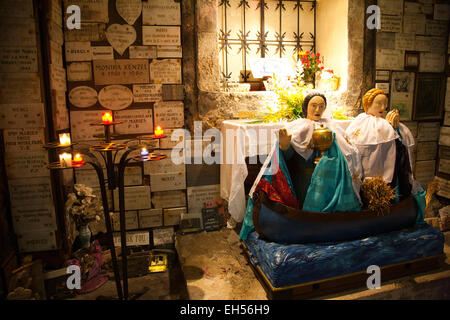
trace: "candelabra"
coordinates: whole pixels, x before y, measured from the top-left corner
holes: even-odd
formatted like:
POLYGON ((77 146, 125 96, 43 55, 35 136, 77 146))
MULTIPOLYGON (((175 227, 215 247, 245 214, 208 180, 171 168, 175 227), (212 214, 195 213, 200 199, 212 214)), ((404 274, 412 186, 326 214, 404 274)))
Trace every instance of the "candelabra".
MULTIPOLYGON (((118 121, 112 121, 112 117, 109 113, 105 113, 102 118, 101 122, 92 123, 91 125, 104 127, 104 143, 95 144, 80 152, 95 160, 91 161, 84 161, 79 153, 72 161, 70 153, 63 153, 60 157, 60 161, 50 163, 47 167, 51 170, 77 169, 89 163, 94 168, 98 178, 100 189, 107 232, 106 236, 111 255, 117 292, 119 300, 128 300, 128 279, 125 214, 124 173, 125 169, 132 161, 136 162, 157 161, 168 157, 164 154, 158 154, 153 152, 155 148, 153 143, 147 143, 164 137, 161 127, 156 127, 154 135, 147 135, 139 136, 133 141, 138 141, 138 145, 133 145, 112 143, 111 126, 122 123, 118 121), (123 288, 120 282, 119 268, 115 248, 106 188, 106 180, 108 183, 108 190, 114 190, 118 185, 119 201, 120 237, 122 261, 122 274, 123 288), (106 167, 107 179, 105 179, 102 167, 95 154, 100 154, 106 167), (117 177, 115 174, 115 161, 118 151, 124 151, 120 158, 117 168, 118 172, 117 177), (130 156, 131 152, 140 150, 139 156, 130 156)), ((63 140, 60 135, 60 143, 51 143, 44 146, 46 149, 57 150, 71 148, 76 145, 69 140, 63 140)))

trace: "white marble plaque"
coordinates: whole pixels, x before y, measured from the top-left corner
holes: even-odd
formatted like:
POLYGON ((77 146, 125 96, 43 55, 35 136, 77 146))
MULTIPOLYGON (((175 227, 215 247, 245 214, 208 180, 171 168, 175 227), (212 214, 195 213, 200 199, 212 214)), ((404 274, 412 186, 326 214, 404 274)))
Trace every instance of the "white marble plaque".
POLYGON ((159 191, 176 190, 186 189, 186 176, 185 172, 177 172, 179 173, 157 174, 151 175, 150 180, 150 184, 153 192, 159 191))
POLYGON ((80 29, 73 29, 71 30, 65 29, 64 32, 65 41, 71 41, 75 42, 86 41, 102 41, 106 39, 105 32, 106 28, 106 24, 102 23, 82 23, 80 29))
POLYGON ((62 46, 57 43, 53 41, 49 40, 50 51, 49 56, 50 54, 50 63, 59 67, 63 67, 63 63, 62 46))
POLYGON ((111 85, 103 88, 99 91, 98 96, 98 100, 101 106, 109 110, 121 110, 126 108, 132 104, 133 100, 133 94, 129 88, 121 85, 111 85))
POLYGON ((439 145, 450 146, 450 127, 442 126, 440 130, 439 141, 439 145))
POLYGON ((376 51, 376 69, 380 69, 403 70, 404 66, 404 51, 400 50, 378 49, 376 51))
POLYGON ((182 82, 181 60, 177 59, 165 59, 161 60, 153 60, 150 64, 150 78, 152 83, 169 84, 181 84, 182 82))
POLYGON ((447 23, 446 21, 426 20, 426 34, 428 35, 435 36, 439 36, 446 37, 448 34, 448 30, 447 23))
POLYGON ((16 129, 5 129, 3 133, 4 136, 5 148, 6 153, 18 154, 35 150, 42 150, 43 146, 45 142, 44 128, 18 128, 16 129))
MULTIPOLYGON (((133 232, 127 232, 126 235, 126 246, 139 246, 150 245, 150 239, 149 232, 147 231, 135 231, 133 232)), ((121 240, 120 233, 115 233, 114 236, 114 243, 115 247, 121 247, 121 240)))
MULTIPOLYGON (((125 229, 128 230, 138 229, 139 226, 138 221, 138 215, 137 211, 125 211, 125 229)), ((120 231, 120 214, 117 212, 112 215, 113 229, 115 231, 120 231)))
POLYGON ((380 89, 387 93, 389 92, 390 84, 387 82, 379 82, 375 83, 375 88, 380 89))
POLYGON ((181 46, 181 38, 180 27, 155 26, 142 26, 143 45, 155 45, 162 46, 160 45, 169 46, 181 46))
POLYGON ((438 122, 419 122, 418 126, 418 130, 417 141, 437 141, 439 138, 440 127, 440 123, 438 122))
POLYGON ((187 189, 188 205, 188 209, 189 213, 201 213, 201 210, 204 206, 205 202, 213 201, 221 199, 220 194, 220 184, 215 185, 208 185, 204 186, 188 187, 187 189))
POLYGON ((153 59, 157 58, 157 47, 155 46, 130 46, 129 49, 129 57, 132 59, 153 59))
POLYGON ((148 61, 143 59, 122 59, 120 60, 109 60, 93 61, 94 80, 96 85, 123 84, 128 84, 149 83, 149 68, 148 61))
POLYGON ((0 0, 0 17, 6 17, 27 18, 31 18, 34 16, 33 5, 33 0, 0 0))
POLYGON ((159 125, 165 128, 176 128, 184 126, 184 106, 183 102, 179 101, 169 102, 156 102, 154 106, 155 126, 159 125))
POLYGON ((113 48, 117 52, 122 55, 128 47, 136 41, 136 31, 133 26, 128 25, 112 24, 107 28, 106 33, 106 38, 113 48))
POLYGON ((176 134, 172 135, 172 134, 176 129, 164 129, 165 138, 160 139, 160 148, 163 149, 171 149, 176 147, 182 144, 184 149, 184 130, 181 131, 182 135, 178 134, 177 136, 176 134))
POLYGON ((66 91, 66 71, 65 69, 55 65, 49 65, 50 79, 50 88, 54 90, 61 91, 66 91))
POLYGON ((65 51, 66 61, 88 61, 92 60, 91 49, 90 42, 86 41, 82 41, 84 42, 66 42, 65 45, 65 51))
POLYGON ((124 173, 124 185, 127 186, 132 186, 141 185, 142 183, 142 167, 140 166, 129 166, 125 168, 124 173))
POLYGON ((40 79, 38 74, 30 73, 24 74, 20 73, 5 73, 1 74, 0 72, 0 104, 21 103, 30 103, 41 102, 41 96, 40 79))
POLYGON ((416 36, 415 41, 415 49, 416 51, 429 52, 431 49, 431 37, 425 36, 416 36))
POLYGON ((450 5, 448 4, 440 4, 438 3, 434 5, 434 20, 441 20, 446 21, 450 19, 450 5))
POLYGON ((436 159, 436 157, 438 149, 438 143, 436 142, 422 142, 418 144, 417 145, 416 159, 417 161, 428 160, 432 160, 436 159))
POLYGON ((74 62, 67 65, 67 80, 70 81, 91 81, 92 79, 92 69, 91 62, 74 62))
POLYGON ((152 200, 151 198, 152 203, 155 208, 162 208, 175 207, 186 206, 186 192, 183 190, 174 190, 176 191, 171 191, 153 192, 152 195, 152 200))
POLYGON ((393 15, 399 14, 399 15, 403 14, 403 0, 378 0, 377 3, 379 7, 382 14, 386 14, 393 15))
POLYGON ((161 101, 162 99, 162 84, 144 84, 140 85, 133 85, 133 90, 134 102, 154 102, 161 101))
POLYGON ((400 50, 415 50, 415 35, 413 34, 400 33, 396 33, 395 36, 395 49, 400 50))
POLYGON ((27 177, 44 177, 50 175, 47 168, 48 162, 48 152, 43 149, 41 150, 33 150, 33 152, 25 152, 17 154, 11 153, 6 155, 5 162, 6 169, 7 175, 9 179, 17 179, 27 177))
POLYGON ((137 19, 140 15, 142 10, 142 1, 140 0, 116 0, 116 9, 119 14, 129 25, 133 25, 137 19))
POLYGON ((35 20, 32 18, 20 18, 20 19, 8 17, 9 18, 0 18, 0 30, 3 30, 0 33, 0 42, 2 46, 10 46, 14 47, 19 45, 22 47, 36 47, 36 33, 35 20))
POLYGON ((45 126, 45 120, 44 105, 41 103, 34 103, 30 104, 6 104, 0 105, 0 129, 9 128, 37 128, 45 126))
POLYGON ((70 111, 71 127, 71 138, 73 142, 82 141, 90 141, 95 140, 94 135, 97 134, 104 134, 104 129, 100 126, 93 126, 89 124, 101 121, 102 111, 100 110, 96 110, 92 111, 70 111))
POLYGON ((424 186, 426 187, 428 183, 432 181, 435 175, 435 171, 436 161, 434 160, 428 160, 426 161, 417 161, 415 165, 415 170, 414 175, 416 179, 417 180, 424 186))
POLYGON ((153 236, 153 242, 154 246, 160 246, 164 245, 173 244, 175 240, 174 237, 174 231, 173 227, 169 227, 171 228, 162 228, 154 229, 152 230, 153 236))
POLYGON ((444 54, 440 54, 421 52, 420 55, 420 59, 419 72, 444 72, 446 59, 444 54))
POLYGON ((51 184, 50 177, 39 177, 35 178, 9 179, 9 187, 11 203, 11 207, 13 208, 26 206, 30 206, 48 204, 52 203, 53 200, 52 195, 52 189, 51 184))
MULTIPOLYGON (((86 86, 80 86, 73 88, 69 93, 69 99, 70 103, 76 107, 82 108, 86 108, 95 105, 97 102, 97 94, 96 90, 90 87, 86 86)), ((98 121, 102 120, 99 117, 98 121)))
POLYGON ((426 15, 424 14, 416 14, 408 15, 410 14, 403 16, 403 31, 404 33, 413 34, 419 34, 423 35, 426 34, 426 15))
POLYGON ((171 208, 163 209, 164 222, 164 226, 170 226, 179 225, 181 218, 182 215, 187 213, 186 211, 186 207, 182 207, 178 208, 171 208))
POLYGON ((29 47, 0 47, 0 72, 12 72, 10 73, 19 72, 19 73, 26 72, 38 72, 37 59, 37 48, 29 47))
POLYGON ((139 228, 147 228, 158 227, 163 225, 163 218, 162 209, 150 209, 146 210, 140 210, 138 211, 139 219, 139 228))
POLYGON ((110 46, 92 46, 91 49, 92 56, 92 60, 113 60, 114 58, 113 48, 110 46))
MULTIPOLYGON (((67 7, 71 5, 75 5, 79 6, 81 13, 81 22, 102 22, 107 23, 109 22, 108 9, 108 0, 64 0, 64 12, 67 12, 67 7)), ((69 17, 66 13, 65 20, 69 17)))
POLYGON ((389 15, 381 14, 381 31, 384 32, 402 32, 402 16, 398 15, 389 15))
POLYGON ((54 231, 39 231, 37 232, 29 232, 17 234, 17 239, 20 252, 35 252, 52 250, 56 250, 57 246, 56 239, 54 231))
POLYGON ((178 46, 157 46, 157 52, 158 58, 182 58, 182 46, 180 45, 178 46))
POLYGON ((114 116, 117 121, 122 121, 122 123, 115 126, 115 132, 118 134, 148 134, 153 132, 153 118, 151 109, 135 109, 131 110, 118 111, 114 113, 114 116))
POLYGON ((143 25, 181 25, 181 14, 180 3, 173 0, 162 0, 160 1, 144 1, 142 10, 143 20, 143 25))
POLYGON ((51 99, 54 112, 54 120, 55 130, 60 130, 69 128, 69 115, 68 110, 66 104, 66 96, 64 91, 59 91, 51 90, 51 99))
POLYGON ((167 155, 167 158, 157 161, 152 161, 144 162, 144 174, 152 176, 159 173, 173 173, 184 172, 186 171, 185 164, 175 164, 172 160, 170 155, 172 150, 156 150, 155 153, 162 153, 167 155))
POLYGON ((50 205, 40 206, 41 205, 22 207, 12 209, 12 219, 14 227, 14 231, 19 234, 25 233, 31 231, 31 230, 36 231, 52 231, 57 229, 55 218, 55 212, 54 207, 51 203, 50 205))
MULTIPOLYGON (((124 187, 125 206, 125 210, 132 210, 147 209, 151 208, 150 187, 148 186, 135 186, 131 187, 124 187)), ((119 203, 119 194, 118 189, 114 189, 114 203, 119 203)))

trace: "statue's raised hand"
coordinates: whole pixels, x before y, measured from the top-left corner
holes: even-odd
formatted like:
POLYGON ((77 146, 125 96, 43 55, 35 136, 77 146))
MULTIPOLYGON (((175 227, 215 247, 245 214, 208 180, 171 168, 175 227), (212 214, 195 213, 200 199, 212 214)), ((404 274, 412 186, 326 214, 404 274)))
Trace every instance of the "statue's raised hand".
POLYGON ((393 127, 394 128, 398 128, 399 124, 399 111, 396 109, 395 109, 391 111, 386 115, 386 119, 393 127))
POLYGON ((283 128, 279 130, 279 145, 281 150, 285 151, 289 149, 290 145, 291 138, 291 134, 288 134, 287 130, 283 128))

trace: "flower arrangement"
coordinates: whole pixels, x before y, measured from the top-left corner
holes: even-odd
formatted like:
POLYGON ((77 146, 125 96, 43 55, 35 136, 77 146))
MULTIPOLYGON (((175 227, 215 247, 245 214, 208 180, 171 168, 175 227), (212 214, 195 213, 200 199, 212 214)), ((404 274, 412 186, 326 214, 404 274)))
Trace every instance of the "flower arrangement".
POLYGON ((311 83, 314 79, 315 73, 324 69, 323 63, 320 59, 320 53, 314 53, 307 51, 301 51, 298 53, 300 60, 297 61, 302 64, 298 65, 300 71, 300 76, 302 80, 306 83, 311 83))
POLYGON ((77 229, 82 226, 86 226, 91 222, 97 222, 101 220, 100 216, 103 211, 103 207, 101 204, 99 199, 93 193, 93 189, 82 184, 75 184, 74 186, 75 192, 69 194, 65 206, 67 211, 75 222, 77 229))

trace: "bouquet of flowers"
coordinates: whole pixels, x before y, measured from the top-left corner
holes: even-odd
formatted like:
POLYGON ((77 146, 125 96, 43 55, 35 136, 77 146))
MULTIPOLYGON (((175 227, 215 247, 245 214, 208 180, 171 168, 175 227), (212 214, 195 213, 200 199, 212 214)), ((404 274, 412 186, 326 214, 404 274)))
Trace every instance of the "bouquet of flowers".
POLYGON ((74 186, 75 192, 69 194, 65 206, 66 206, 66 210, 74 220, 77 228, 88 225, 91 222, 97 222, 101 220, 100 216, 103 211, 103 207, 99 199, 93 193, 93 189, 82 184, 75 184, 74 186))
POLYGON ((320 59, 320 53, 314 53, 307 51, 300 51, 298 54, 300 59, 298 63, 302 63, 298 65, 300 74, 300 78, 306 83, 311 83, 314 79, 314 75, 315 73, 324 69, 323 63, 320 59))

